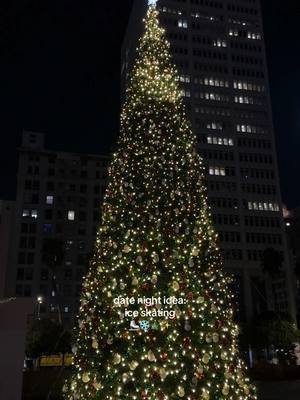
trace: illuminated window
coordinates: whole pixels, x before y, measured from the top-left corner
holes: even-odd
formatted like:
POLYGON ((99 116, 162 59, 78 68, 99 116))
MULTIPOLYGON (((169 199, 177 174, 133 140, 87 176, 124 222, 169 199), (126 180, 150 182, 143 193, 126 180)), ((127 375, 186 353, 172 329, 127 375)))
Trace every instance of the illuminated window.
POLYGON ((256 126, 243 124, 237 124, 236 127, 236 131, 239 133, 252 133, 256 134, 256 133, 260 134, 264 134, 266 133, 266 129, 263 127, 256 126))
POLYGON ((216 78, 210 77, 209 78, 207 77, 203 79, 204 78, 197 78, 197 76, 194 80, 194 83, 199 84, 201 84, 207 86, 220 87, 224 87, 229 88, 229 81, 224 80, 216 78))
POLYGON ((226 176, 226 172, 224 167, 211 167, 213 166, 209 167, 209 175, 222 176, 226 176))
POLYGON ((230 29, 229 32, 229 36, 238 37, 239 35, 238 31, 236 30, 230 29))
POLYGON ((208 136, 207 139, 207 143, 210 144, 220 145, 227 146, 234 146, 234 142, 232 138, 226 138, 220 137, 208 136))
POLYGON ((218 93, 200 92, 201 93, 196 92, 195 95, 196 99, 198 97, 202 99, 213 101, 224 102, 229 102, 230 100, 229 96, 223 95, 225 94, 218 93))
POLYGON ((247 37, 248 39, 257 40, 261 40, 261 38, 262 38, 260 33, 254 32, 247 32, 247 37))
POLYGON ((242 81, 235 81, 237 80, 233 81, 233 85, 234 89, 251 91, 264 92, 265 90, 265 86, 250 82, 242 81))
POLYGON ((75 211, 71 210, 69 210, 68 213, 68 220, 70 221, 74 221, 75 219, 75 211))
POLYGON ((236 102, 234 103, 247 104, 254 104, 254 99, 253 97, 245 96, 235 96, 234 101, 236 102))
POLYGON ((206 125, 207 129, 218 130, 223 130, 223 124, 219 122, 213 122, 209 123, 206 125))
POLYGON ((180 28, 184 28, 184 29, 188 28, 188 24, 187 20, 180 19, 179 21, 178 19, 178 27, 180 28))
POLYGON ((49 205, 53 205, 54 201, 54 196, 50 195, 47 195, 46 198, 46 204, 49 205))
POLYGON ((180 82, 189 83, 190 83, 190 76, 188 75, 180 75, 179 80, 180 82))
POLYGON ((28 209, 24 209, 22 213, 22 216, 25 217, 29 217, 30 215, 30 211, 28 209))
POLYGON ((186 89, 181 89, 181 96, 186 97, 191 97, 191 93, 190 90, 186 89))
POLYGON ((253 201, 248 201, 248 209, 251 211, 267 211, 276 212, 280 211, 279 205, 276 203, 259 202, 253 201))
POLYGON ((217 39, 218 40, 213 40, 213 46, 216 47, 227 47, 227 44, 225 40, 217 39))
POLYGON ((32 210, 31 213, 31 217, 35 219, 39 218, 38 217, 38 211, 36 210, 32 210))

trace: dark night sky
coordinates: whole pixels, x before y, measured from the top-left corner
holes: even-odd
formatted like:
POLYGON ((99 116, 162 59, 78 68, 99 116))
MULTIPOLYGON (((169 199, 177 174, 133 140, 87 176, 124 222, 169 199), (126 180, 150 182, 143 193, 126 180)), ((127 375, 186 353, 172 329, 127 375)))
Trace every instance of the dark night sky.
MULTIPOLYGON (((115 141, 118 130, 119 96, 120 47, 130 8, 131 0, 84 0, 10 0, 1 4, 0 17, 0 130, 1 134, 0 157, 0 198, 12 198, 14 194, 16 167, 16 148, 20 143, 22 129, 47 132, 47 145, 54 149, 106 153, 115 141)), ((300 10, 297 0, 262 0, 263 4, 273 107, 284 201, 291 207, 300 205, 300 186, 297 182, 300 172, 300 158, 298 154, 300 143, 300 10)))

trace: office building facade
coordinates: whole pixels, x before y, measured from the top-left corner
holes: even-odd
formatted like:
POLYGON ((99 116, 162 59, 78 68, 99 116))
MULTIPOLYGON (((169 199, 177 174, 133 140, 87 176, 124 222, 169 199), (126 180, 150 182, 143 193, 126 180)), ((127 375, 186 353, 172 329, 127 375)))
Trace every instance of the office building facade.
POLYGON ((4 298, 5 287, 6 277, 7 271, 9 267, 9 263, 10 249, 12 237, 12 230, 14 218, 14 213, 15 205, 14 201, 0 200, 0 300, 4 298))
MULTIPOLYGON (((259 0, 158 0, 159 18, 166 31, 166 35, 171 44, 171 51, 179 73, 179 81, 184 99, 194 131, 198 139, 199 152, 203 157, 207 170, 207 183, 209 200, 212 208, 214 222, 219 238, 226 269, 235 275, 234 288, 237 295, 240 318, 248 319, 266 310, 288 311, 294 316, 295 310, 291 286, 291 275, 283 217, 272 116, 261 11, 259 0), (284 258, 281 275, 271 282, 262 269, 262 258, 266 248, 272 248, 281 253, 284 258)), ((121 73, 123 101, 139 39, 143 28, 142 20, 147 8, 147 0, 135 0, 123 45, 121 73)))
POLYGON ((109 157, 104 156, 58 152, 47 150, 44 145, 44 134, 24 132, 22 145, 19 149, 19 160, 16 207, 14 217, 12 246, 6 283, 6 296, 32 297, 37 301, 36 312, 42 317, 49 317, 61 321, 67 325, 72 325, 78 306, 82 279, 87 269, 89 260, 94 248, 95 235, 101 219, 100 208, 107 183, 107 169, 109 157))

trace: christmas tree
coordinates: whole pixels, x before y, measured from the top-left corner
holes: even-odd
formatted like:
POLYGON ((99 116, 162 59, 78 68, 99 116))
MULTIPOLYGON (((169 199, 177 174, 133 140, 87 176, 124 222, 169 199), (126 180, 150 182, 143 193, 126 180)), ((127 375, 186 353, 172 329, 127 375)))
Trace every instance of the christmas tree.
POLYGON ((133 70, 125 104, 121 116, 121 133, 117 150, 110 168, 110 182, 104 199, 102 223, 97 236, 94 257, 83 285, 74 353, 74 374, 64 388, 66 399, 83 400, 94 399, 109 400, 134 399, 165 400, 169 399, 208 400, 251 400, 256 398, 254 389, 245 375, 245 368, 239 357, 237 344, 238 328, 233 321, 232 295, 228 289, 228 280, 223 273, 216 235, 213 229, 203 181, 203 166, 196 150, 196 141, 187 118, 178 83, 178 74, 171 60, 170 46, 159 23, 157 8, 150 4, 145 22, 145 32, 140 41, 137 60, 133 70))

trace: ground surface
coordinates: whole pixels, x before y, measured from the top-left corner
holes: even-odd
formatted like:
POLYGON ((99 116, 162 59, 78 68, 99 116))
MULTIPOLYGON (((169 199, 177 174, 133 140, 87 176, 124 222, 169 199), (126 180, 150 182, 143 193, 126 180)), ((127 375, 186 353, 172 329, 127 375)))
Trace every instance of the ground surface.
POLYGON ((265 382, 261 382, 257 384, 258 390, 258 400, 300 400, 300 381, 284 381, 282 382, 278 381, 274 382, 267 381, 265 382))
MULTIPOLYGON (((24 375, 23 396, 22 400, 62 400, 61 395, 61 388, 65 379, 69 376, 69 370, 57 369, 45 369, 35 372, 26 372, 24 375)), ((258 393, 258 400, 300 400, 300 380, 291 380, 289 381, 266 381, 257 383, 258 393)))

